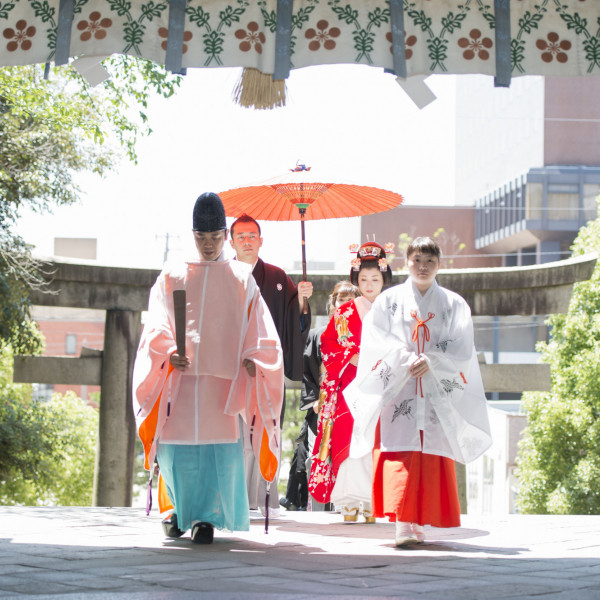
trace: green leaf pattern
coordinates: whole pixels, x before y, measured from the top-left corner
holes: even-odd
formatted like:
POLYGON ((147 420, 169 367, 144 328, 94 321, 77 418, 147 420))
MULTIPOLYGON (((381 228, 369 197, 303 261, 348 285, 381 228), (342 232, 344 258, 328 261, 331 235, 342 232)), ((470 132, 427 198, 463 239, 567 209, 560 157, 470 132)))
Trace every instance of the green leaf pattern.
POLYGON ((4 3, 0 2, 0 19, 8 19, 9 16, 9 12, 14 9, 15 5, 15 4, 10 2, 6 2, 4 3))
MULTIPOLYGON (((190 1, 185 11, 190 21, 198 28, 202 30, 203 49, 205 57, 203 66, 207 67, 213 64, 221 67, 224 63, 221 57, 225 49, 226 35, 224 28, 230 29, 235 24, 239 23, 242 16, 247 10, 249 3, 247 0, 238 0, 232 5, 226 5, 218 12, 211 25, 211 13, 204 9, 201 5, 194 7, 190 1)), ((264 3, 258 2, 259 5, 264 3)))
MULTIPOLYGON (((570 75, 596 74, 600 73, 600 0, 516 0, 511 3, 511 64, 513 74, 570 75)), ((316 64, 352 62, 391 68, 393 63, 391 48, 391 17, 389 0, 294 0, 290 42, 292 66, 296 68, 316 64), (318 42, 334 30, 326 44, 318 42)), ((436 0, 402 0, 407 40, 411 39, 408 73, 494 73, 495 16, 493 0, 458 0, 451 2, 436 0), (473 52, 463 52, 466 40, 477 39, 476 31, 489 49, 483 56, 473 52)), ((277 0, 187 0, 185 30, 188 36, 186 60, 190 66, 231 66, 248 65, 255 59, 257 68, 268 69, 274 62, 277 16, 277 0), (256 23, 250 33, 262 36, 262 54, 251 51, 235 37, 251 23, 256 23)), ((169 17, 169 0, 75 0, 71 47, 72 53, 104 54, 108 52, 146 57, 159 62, 164 59, 164 33, 169 17), (77 24, 94 12, 110 23, 104 36, 88 35, 80 40, 77 24)), ((55 53, 59 0, 0 0, 0 65, 50 61, 55 53), (22 43, 29 36, 32 42, 22 43)))
POLYGON ((535 5, 535 12, 525 11, 523 15, 518 21, 519 28, 516 37, 511 40, 511 50, 512 72, 516 70, 520 73, 526 73, 523 66, 526 56, 526 43, 524 38, 524 34, 531 35, 533 31, 539 29, 539 24, 542 20, 544 15, 547 11, 546 5, 548 4, 548 0, 544 0, 541 4, 535 5))
POLYGON ((48 42, 48 48, 50 51, 46 58, 46 62, 53 58, 56 46, 56 33, 57 23, 55 20, 55 8, 50 6, 46 0, 42 1, 33 1, 29 0, 35 16, 40 18, 41 22, 50 26, 45 30, 48 42))
MULTIPOLYGON (((567 6, 559 0, 555 0, 557 7, 557 11, 566 24, 568 29, 573 29, 576 35, 584 37, 583 47, 585 52, 585 58, 589 62, 587 74, 597 73, 596 67, 600 69, 600 53, 599 49, 600 35, 600 31, 590 32, 587 26, 587 19, 583 18, 576 12, 571 14, 567 9, 567 6)), ((600 26, 600 17, 598 17, 597 22, 600 26)))
MULTIPOLYGON (((375 10, 367 12, 366 19, 366 25, 364 25, 364 21, 361 23, 359 11, 348 4, 341 6, 341 0, 329 0, 328 4, 333 12, 337 16, 339 20, 353 27, 352 36, 354 43, 354 48, 357 52, 354 59, 356 63, 366 62, 373 65, 372 52, 374 51, 376 38, 376 30, 390 22, 390 12, 389 7, 375 7, 375 10)), ((385 29, 383 35, 389 30, 385 29)))
POLYGON ((464 4, 457 5, 457 13, 450 11, 446 14, 441 16, 440 21, 441 27, 438 33, 434 30, 435 22, 423 9, 419 10, 415 9, 416 3, 405 0, 404 5, 405 14, 411 19, 415 27, 421 30, 426 36, 426 45, 430 61, 429 70, 432 72, 437 71, 444 72, 448 72, 447 62, 449 41, 447 37, 453 34, 462 28, 462 24, 470 10, 470 5, 472 0, 465 0, 464 4))

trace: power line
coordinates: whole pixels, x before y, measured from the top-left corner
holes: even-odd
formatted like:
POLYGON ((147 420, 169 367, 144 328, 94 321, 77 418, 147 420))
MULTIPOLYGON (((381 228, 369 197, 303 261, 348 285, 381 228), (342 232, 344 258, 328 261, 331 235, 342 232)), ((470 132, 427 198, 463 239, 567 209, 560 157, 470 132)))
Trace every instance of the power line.
POLYGON ((497 326, 485 327, 481 327, 474 323, 474 328, 477 332, 488 331, 495 331, 512 329, 523 328, 527 328, 529 329, 543 327, 549 327, 543 323, 534 323, 518 324, 506 325, 498 324, 497 326))
POLYGON ((169 253, 171 251, 171 247, 169 243, 171 239, 179 239, 179 235, 175 235, 167 233, 163 235, 156 235, 154 239, 165 238, 165 246, 163 256, 163 264, 167 262, 169 253))
MULTIPOLYGON (((468 258, 492 258, 513 257, 517 256, 517 252, 497 253, 466 254, 442 254, 442 261, 449 259, 468 258)), ((538 256, 549 255, 554 256, 558 254, 563 255, 571 255, 571 251, 567 250, 557 251, 545 251, 541 252, 531 251, 521 252, 520 256, 538 256)), ((404 255, 394 255, 394 258, 404 258, 404 255)), ((532 264, 527 266, 533 266, 532 264)))
MULTIPOLYGON (((476 210, 490 211, 491 210, 516 210, 532 212, 557 212, 561 211, 568 212, 585 212, 593 210, 597 212, 595 208, 585 207, 550 207, 546 206, 542 207, 529 207, 522 205, 501 205, 495 206, 491 205, 482 205, 471 207, 476 210)), ((590 218, 596 218, 596 216, 590 218)))
MULTIPOLYGON (((461 258, 477 258, 488 257, 492 258, 512 256, 516 256, 518 252, 508 253, 499 253, 467 254, 442 255, 442 260, 452 258, 452 259, 461 258)), ((521 256, 555 255, 559 254, 564 255, 570 255, 571 251, 565 250, 563 251, 546 251, 540 252, 532 251, 520 252, 521 256)))

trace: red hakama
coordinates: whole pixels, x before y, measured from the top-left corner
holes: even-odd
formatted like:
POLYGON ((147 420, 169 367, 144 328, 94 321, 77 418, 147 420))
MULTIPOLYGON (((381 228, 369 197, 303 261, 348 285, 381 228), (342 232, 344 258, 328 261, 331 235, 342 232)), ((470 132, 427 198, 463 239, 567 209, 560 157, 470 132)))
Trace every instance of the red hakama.
POLYGON ((387 516, 391 522, 398 521, 445 528, 460 526, 460 506, 458 496, 454 461, 448 458, 416 451, 404 451, 384 452, 380 451, 380 428, 378 424, 376 431, 375 443, 373 453, 374 464, 372 508, 374 517, 382 518, 387 516))

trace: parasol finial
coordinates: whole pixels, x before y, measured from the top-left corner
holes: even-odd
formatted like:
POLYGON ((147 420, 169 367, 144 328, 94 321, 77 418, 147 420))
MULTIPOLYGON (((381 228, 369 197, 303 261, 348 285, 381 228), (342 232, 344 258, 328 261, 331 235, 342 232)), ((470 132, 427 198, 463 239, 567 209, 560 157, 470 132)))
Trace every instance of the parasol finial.
POLYGON ((311 167, 306 167, 306 165, 300 160, 298 160, 294 169, 290 169, 291 173, 292 172, 311 171, 311 167))

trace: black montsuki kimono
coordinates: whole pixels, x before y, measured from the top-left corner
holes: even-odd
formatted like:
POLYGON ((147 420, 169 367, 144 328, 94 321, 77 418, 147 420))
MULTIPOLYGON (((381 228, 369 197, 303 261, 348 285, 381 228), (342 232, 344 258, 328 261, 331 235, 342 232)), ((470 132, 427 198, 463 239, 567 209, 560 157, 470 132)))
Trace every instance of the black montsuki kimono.
POLYGON ((301 381, 303 374, 303 353, 311 323, 310 306, 308 314, 301 317, 298 299, 297 287, 284 271, 278 267, 264 262, 259 258, 253 270, 253 276, 269 309, 279 335, 283 351, 285 376, 290 380, 301 381))
POLYGON ((322 360, 320 345, 320 337, 327 327, 323 326, 322 327, 311 329, 309 333, 303 356, 304 368, 300 406, 300 410, 307 410, 306 420, 313 433, 317 435, 318 415, 312 408, 312 404, 319 401, 321 378, 322 360))
MULTIPOLYGON (((310 308, 308 314, 300 316, 297 287, 282 269, 273 265, 266 263, 259 258, 253 270, 253 275, 271 314, 280 338, 283 354, 285 376, 290 380, 301 381, 303 374, 303 353, 311 323, 310 308)), ((259 506, 266 493, 266 483, 259 474, 251 451, 247 450, 246 455, 247 487, 250 507, 259 506)), ((269 494, 269 505, 271 509, 279 509, 278 493, 269 494)), ((283 427, 285 411, 285 389, 279 426, 283 427)), ((271 485, 277 490, 278 474, 271 485)))
POLYGON ((305 418, 299 435, 295 441, 296 445, 291 463, 286 494, 280 503, 289 510, 306 510, 308 502, 308 492, 307 459, 312 455, 312 444, 318 433, 318 415, 313 409, 313 404, 319 400, 322 360, 320 348, 320 337, 325 330, 325 326, 310 330, 303 355, 304 369, 300 405, 300 409, 306 411, 305 418))

